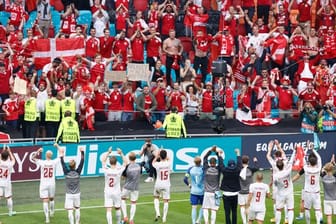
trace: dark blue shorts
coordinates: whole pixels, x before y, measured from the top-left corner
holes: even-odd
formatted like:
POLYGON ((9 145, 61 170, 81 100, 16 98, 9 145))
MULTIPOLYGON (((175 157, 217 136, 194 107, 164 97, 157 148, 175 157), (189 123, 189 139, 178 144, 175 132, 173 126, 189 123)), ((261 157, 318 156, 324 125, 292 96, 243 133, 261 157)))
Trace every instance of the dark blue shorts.
POLYGON ((203 200, 204 196, 202 195, 197 195, 191 194, 190 197, 190 201, 191 205, 201 205, 203 204, 203 200))

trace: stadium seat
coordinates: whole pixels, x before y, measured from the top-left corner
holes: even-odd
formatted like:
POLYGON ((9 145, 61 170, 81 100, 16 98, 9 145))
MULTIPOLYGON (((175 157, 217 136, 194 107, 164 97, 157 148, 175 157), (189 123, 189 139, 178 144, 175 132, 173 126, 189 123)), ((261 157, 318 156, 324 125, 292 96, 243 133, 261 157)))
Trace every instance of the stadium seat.
POLYGON ((10 15, 10 13, 3 11, 1 11, 0 14, 0 21, 3 26, 7 26, 10 15))
POLYGON ((193 50, 193 46, 192 39, 189 37, 181 37, 177 38, 181 41, 183 47, 183 51, 185 52, 189 52, 193 50))
POLYGON ((110 23, 109 28, 110 32, 110 36, 116 36, 116 32, 115 25, 116 24, 110 23))
POLYGON ((92 20, 92 14, 90 10, 79 10, 79 16, 77 18, 77 24, 82 25, 86 25, 87 27, 87 32, 88 34, 91 26, 92 20))
POLYGON ((59 12, 55 10, 51 12, 52 20, 53 26, 54 24, 55 34, 57 34, 58 33, 60 28, 61 22, 61 16, 59 12))
POLYGON ((133 5, 135 10, 138 11, 145 11, 147 9, 148 5, 149 5, 148 0, 133 0, 133 5))

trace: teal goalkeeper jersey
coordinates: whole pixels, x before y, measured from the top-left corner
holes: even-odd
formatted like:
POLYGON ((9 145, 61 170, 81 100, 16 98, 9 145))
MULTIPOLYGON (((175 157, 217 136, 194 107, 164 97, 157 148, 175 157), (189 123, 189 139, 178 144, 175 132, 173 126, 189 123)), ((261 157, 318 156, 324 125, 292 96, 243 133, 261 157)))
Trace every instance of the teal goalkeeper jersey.
POLYGON ((196 195, 203 195, 204 193, 204 186, 203 182, 204 180, 204 176, 203 167, 199 166, 200 167, 194 166, 192 167, 190 167, 187 173, 189 174, 191 181, 191 189, 190 193, 196 195))

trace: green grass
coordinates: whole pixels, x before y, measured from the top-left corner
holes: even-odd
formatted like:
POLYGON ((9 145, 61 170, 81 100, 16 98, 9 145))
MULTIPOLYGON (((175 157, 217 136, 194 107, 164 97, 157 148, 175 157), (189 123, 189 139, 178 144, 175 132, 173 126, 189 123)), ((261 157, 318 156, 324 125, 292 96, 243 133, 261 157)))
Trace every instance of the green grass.
MULTIPOLYGON (((33 224, 44 223, 44 215, 42 209, 42 204, 39 198, 39 182, 24 182, 20 183, 13 183, 13 192, 14 208, 17 212, 17 216, 8 217, 5 199, 0 201, 0 220, 4 224, 33 224)), ((106 223, 105 214, 105 209, 103 206, 103 197, 104 177, 97 177, 93 178, 81 178, 81 224, 90 224, 95 223, 97 224, 106 223)), ((182 180, 184 174, 172 174, 172 192, 168 215, 167 219, 167 223, 174 224, 184 224, 191 223, 190 213, 189 194, 188 189, 184 184, 182 180)), ((143 183, 145 176, 141 179, 140 196, 135 217, 135 223, 140 224, 149 224, 154 223, 154 212, 152 192, 153 190, 153 183, 143 183)), ((51 218, 51 223, 58 224, 68 223, 67 214, 63 208, 64 204, 64 180, 57 180, 56 197, 55 201, 56 209, 55 217, 51 218)), ((295 217, 299 212, 300 192, 303 185, 303 177, 295 185, 295 217)), ((273 215, 272 200, 267 198, 267 209, 265 223, 270 223, 269 220, 273 215)), ((225 223, 223 207, 222 204, 217 214, 217 223, 225 223)), ((269 171, 264 171, 265 181, 267 184, 269 181, 269 171)), ((312 223, 315 223, 314 215, 312 212, 312 223)), ((240 216, 238 212, 238 223, 241 223, 240 216)), ((305 221, 297 221, 294 223, 305 223, 305 221)), ((336 223, 335 218, 332 223, 336 223)), ((115 217, 114 211, 112 216, 115 217)), ((117 223, 114 219, 113 223, 117 223)))

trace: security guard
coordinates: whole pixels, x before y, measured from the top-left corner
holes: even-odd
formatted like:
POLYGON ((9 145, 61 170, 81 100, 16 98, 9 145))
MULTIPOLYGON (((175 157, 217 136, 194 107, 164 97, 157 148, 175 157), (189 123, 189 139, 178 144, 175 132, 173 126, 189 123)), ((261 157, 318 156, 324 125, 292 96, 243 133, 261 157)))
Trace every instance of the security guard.
POLYGON ((70 111, 72 115, 73 118, 75 118, 76 114, 76 104, 75 100, 71 98, 71 91, 67 89, 66 91, 65 89, 65 99, 62 100, 61 103, 62 118, 63 118, 66 111, 70 111))
POLYGON ((38 125, 37 123, 39 116, 39 112, 37 108, 37 104, 36 93, 37 92, 31 91, 30 96, 25 102, 24 109, 24 116, 23 133, 23 137, 26 138, 35 138, 36 134, 37 126, 38 125))
POLYGON ((171 112, 170 114, 166 116, 163 125, 163 127, 166 131, 166 137, 169 138, 180 138, 183 131, 183 136, 186 137, 187 135, 185 126, 184 122, 182 118, 178 113, 178 111, 177 107, 172 107, 171 112))
POLYGON ((63 143, 78 143, 80 140, 80 136, 79 129, 77 121, 73 118, 71 113, 70 111, 66 111, 64 117, 61 122, 58 131, 57 136, 55 142, 58 143, 61 138, 62 142, 63 143))
POLYGON ((57 133, 58 126, 60 121, 61 109, 61 102, 56 98, 57 96, 57 90, 51 90, 51 98, 46 100, 45 105, 45 118, 47 130, 46 131, 47 137, 55 137, 57 133))

